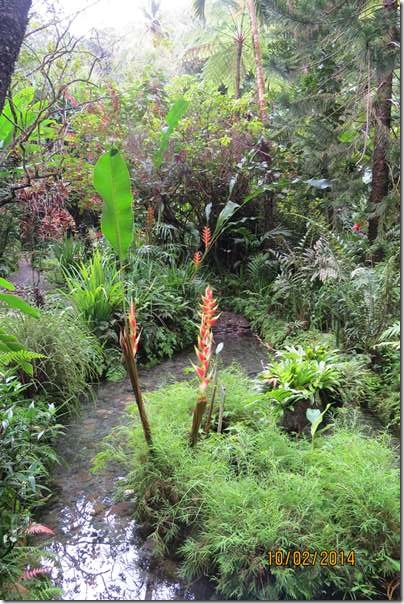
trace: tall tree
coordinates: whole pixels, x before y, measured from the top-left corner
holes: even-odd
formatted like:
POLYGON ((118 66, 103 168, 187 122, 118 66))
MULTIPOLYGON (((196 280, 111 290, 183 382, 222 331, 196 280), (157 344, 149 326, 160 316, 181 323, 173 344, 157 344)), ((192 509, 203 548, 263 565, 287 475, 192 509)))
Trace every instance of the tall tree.
POLYGON ((259 109, 261 120, 264 124, 268 124, 268 116, 266 108, 265 95, 265 82, 259 33, 256 9, 255 0, 247 0, 248 11, 249 13, 252 33, 254 53, 255 59, 257 92, 259 109))
POLYGON ((397 188, 398 174, 391 159, 398 149, 391 132, 398 124, 397 113, 394 109, 397 84, 394 69, 399 50, 398 23, 398 0, 347 0, 333 3, 320 0, 302 0, 298 2, 287 0, 260 0, 259 6, 262 17, 275 26, 271 31, 271 39, 266 49, 266 56, 276 63, 280 52, 284 55, 281 62, 282 68, 292 85, 282 97, 284 115, 277 115, 277 126, 281 122, 288 132, 288 139, 297 143, 304 153, 301 171, 311 177, 319 175, 333 183, 327 195, 330 221, 344 223, 349 207, 361 222, 365 220, 365 210, 360 208, 358 201, 361 194, 369 196, 367 216, 369 227, 369 240, 373 241, 392 215, 394 199, 386 198, 387 194, 397 188), (373 178, 368 192, 370 171, 373 178), (297 139, 295 135, 297 127, 301 128, 297 139))
MULTIPOLYGON (((266 109, 265 96, 265 82, 259 33, 257 14, 255 4, 256 0, 247 0, 247 5, 251 28, 253 44, 255 65, 258 102, 260 117, 265 125, 268 121, 268 117, 266 109)), ((240 84, 241 62, 244 40, 243 36, 237 35, 234 40, 236 45, 236 97, 240 96, 240 84)), ((205 18, 205 0, 194 0, 194 9, 197 16, 203 19, 205 18)), ((238 6, 241 12, 243 12, 246 4, 245 0, 234 0, 233 4, 238 6)))
POLYGON ((234 94, 235 98, 240 98, 243 79, 246 73, 252 71, 254 63, 254 58, 252 50, 252 45, 248 43, 250 29, 247 23, 248 15, 244 8, 238 4, 233 8, 232 6, 223 21, 221 17, 212 29, 204 29, 202 42, 187 51, 186 58, 206 59, 203 69, 203 79, 214 82, 217 86, 224 84, 229 94, 234 94))
POLYGON ((28 21, 28 13, 31 6, 31 0, 0 0, 0 112, 2 111, 11 80, 15 65, 25 33, 28 21))
POLYGON ((395 57, 397 53, 398 39, 399 38, 396 23, 397 0, 382 0, 384 14, 386 22, 387 40, 381 63, 378 67, 376 96, 374 104, 374 125, 375 131, 374 148, 372 162, 372 185, 369 200, 372 214, 369 220, 368 237, 370 241, 374 241, 378 234, 379 219, 376 205, 381 203, 388 193, 389 187, 389 168, 387 156, 390 136, 393 86, 393 77, 395 57))

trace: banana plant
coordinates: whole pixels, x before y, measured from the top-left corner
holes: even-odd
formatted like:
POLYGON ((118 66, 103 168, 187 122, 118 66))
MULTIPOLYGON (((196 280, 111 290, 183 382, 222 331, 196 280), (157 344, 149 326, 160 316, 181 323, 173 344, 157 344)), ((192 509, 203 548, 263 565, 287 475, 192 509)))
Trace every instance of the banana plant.
POLYGON ((95 189, 104 202, 101 221, 101 231, 119 258, 121 264, 126 258, 133 239, 133 199, 129 171, 124 159, 116 148, 112 148, 100 157, 95 165, 93 182, 95 189))
MULTIPOLYGON (((101 231, 117 255, 122 267, 133 239, 134 220, 133 211, 133 198, 129 171, 125 160, 116 148, 112 147, 110 151, 103 154, 98 160, 94 169, 94 186, 104 203, 101 221, 101 231)), ((120 333, 120 343, 136 401, 147 446, 152 449, 152 439, 150 427, 140 386, 137 368, 137 353, 140 337, 137 328, 135 305, 131 301, 129 315, 125 317, 125 324, 120 333)))
POLYGON ((169 140, 173 132, 177 127, 179 123, 184 116, 188 109, 189 103, 184 97, 179 97, 173 104, 167 114, 166 119, 166 126, 161 133, 159 146, 154 156, 153 161, 156 168, 160 168, 163 162, 164 153, 168 147, 169 140))

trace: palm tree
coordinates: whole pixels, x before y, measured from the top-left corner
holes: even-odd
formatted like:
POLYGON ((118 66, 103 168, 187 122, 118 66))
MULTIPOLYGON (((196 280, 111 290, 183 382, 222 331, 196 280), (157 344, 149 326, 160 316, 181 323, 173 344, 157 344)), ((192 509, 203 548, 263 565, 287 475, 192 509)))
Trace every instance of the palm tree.
POLYGON ((225 85, 229 93, 234 95, 236 99, 241 97, 241 85, 243 76, 253 69, 253 59, 252 48, 248 41, 250 30, 246 21, 246 11, 237 6, 235 11, 231 10, 230 15, 230 20, 226 17, 225 21, 218 24, 214 29, 209 32, 204 31, 204 42, 188 50, 185 58, 192 59, 196 58, 206 60, 203 70, 204 79, 213 82, 217 85, 225 85))
MULTIPOLYGON (((226 2, 227 5, 232 4, 237 7, 243 14, 247 4, 253 43, 255 66, 258 102, 260 117, 264 124, 268 124, 268 117, 266 109, 265 94, 265 82, 258 25, 257 14, 254 0, 234 0, 232 3, 226 2)), ((240 84, 241 62, 244 40, 244 36, 239 36, 234 39, 236 46, 236 96, 240 94, 240 84)), ((201 19, 205 19, 205 0, 194 0, 194 10, 196 15, 201 19)))

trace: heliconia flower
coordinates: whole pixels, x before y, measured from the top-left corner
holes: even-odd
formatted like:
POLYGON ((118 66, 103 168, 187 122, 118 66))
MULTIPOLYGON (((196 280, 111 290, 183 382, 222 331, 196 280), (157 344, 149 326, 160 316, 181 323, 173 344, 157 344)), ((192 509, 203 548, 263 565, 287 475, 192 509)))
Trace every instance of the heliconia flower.
POLYGON ((204 243, 205 247, 205 249, 208 248, 209 245, 211 241, 211 237, 212 237, 210 228, 207 226, 205 226, 202 231, 202 239, 204 243))
MULTIPOLYGON (((135 307, 133 300, 131 300, 129 313, 128 317, 129 331, 129 339, 132 352, 134 356, 137 354, 140 336, 141 333, 137 334, 137 325, 135 307)), ((124 330, 124 336, 127 337, 126 330, 124 330)))
POLYGON ((196 268, 197 268, 200 266, 202 259, 202 254, 200 251, 196 251, 198 252, 195 252, 193 258, 193 262, 196 268))
POLYGON ((198 366, 193 365, 196 373, 200 381, 200 387, 203 392, 208 385, 211 378, 209 371, 209 366, 212 353, 213 340, 212 327, 218 319, 219 315, 213 316, 217 313, 218 307, 217 302, 213 296, 213 291, 208 285, 202 298, 200 314, 201 320, 197 343, 197 347, 195 347, 196 355, 199 362, 198 366))

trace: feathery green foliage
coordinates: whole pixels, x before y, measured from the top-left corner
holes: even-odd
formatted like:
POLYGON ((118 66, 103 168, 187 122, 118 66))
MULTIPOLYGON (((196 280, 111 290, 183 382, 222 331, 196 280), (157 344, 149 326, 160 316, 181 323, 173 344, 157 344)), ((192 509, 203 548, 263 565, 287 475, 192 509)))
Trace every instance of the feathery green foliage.
POLYGON ((228 369, 218 377, 226 387, 226 427, 223 434, 210 433, 209 437, 201 439, 197 451, 187 448, 187 431, 194 400, 194 386, 189 383, 179 383, 146 395, 156 445, 154 458, 146 459, 139 425, 133 427, 134 416, 128 427, 118 429, 109 439, 109 446, 96 458, 96 467, 101 468, 111 458, 117 460, 128 473, 123 489, 130 487, 136 494, 135 505, 137 518, 147 522, 151 532, 150 538, 158 552, 179 551, 182 557, 181 573, 189 580, 208 575, 214 582, 221 597, 243 599, 312 599, 320 596, 326 584, 329 595, 336 597, 377 597, 384 578, 394 575, 399 549, 399 471, 393 467, 393 456, 385 442, 367 437, 340 421, 329 436, 317 435, 317 447, 313 450, 309 440, 292 441, 276 427, 274 419, 266 410, 262 396, 253 390, 250 382, 236 371, 228 369), (356 566, 332 566, 282 569, 268 566, 268 551, 287 550, 356 550, 356 566))
POLYGON ((91 334, 81 319, 68 310, 63 311, 52 309, 41 312, 40 318, 25 317, 17 319, 12 317, 8 318, 6 324, 11 333, 26 347, 42 357, 33 359, 33 370, 32 385, 34 391, 47 398, 65 411, 76 409, 81 398, 91 394, 89 382, 96 381, 100 374, 103 364, 103 356, 101 346, 95 336, 91 334))

